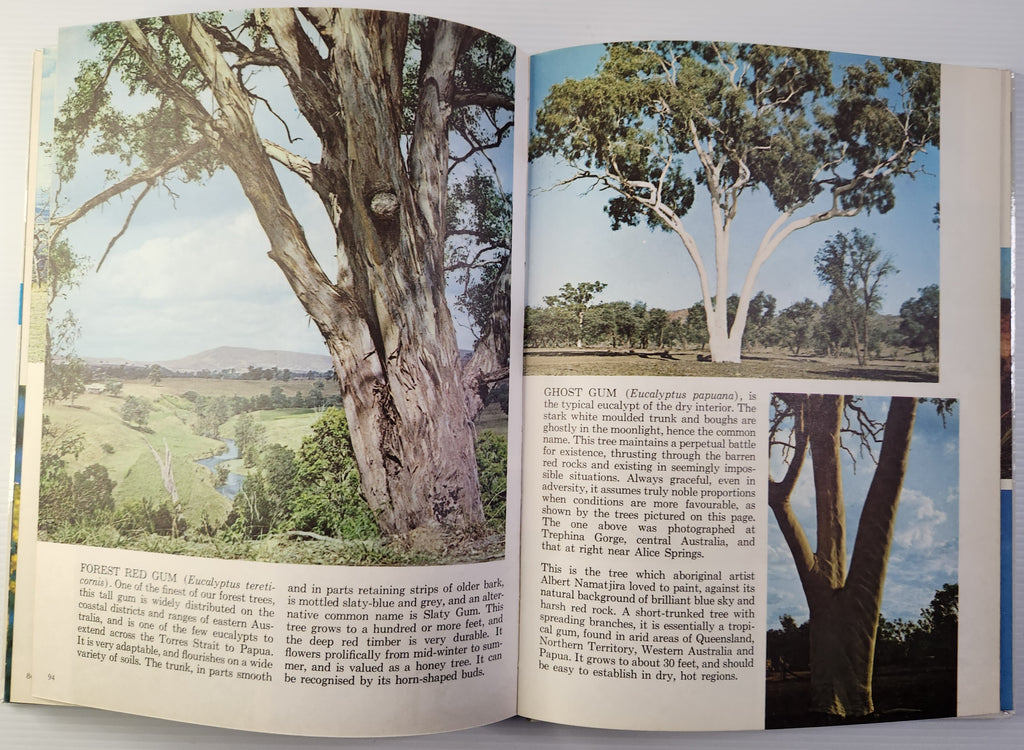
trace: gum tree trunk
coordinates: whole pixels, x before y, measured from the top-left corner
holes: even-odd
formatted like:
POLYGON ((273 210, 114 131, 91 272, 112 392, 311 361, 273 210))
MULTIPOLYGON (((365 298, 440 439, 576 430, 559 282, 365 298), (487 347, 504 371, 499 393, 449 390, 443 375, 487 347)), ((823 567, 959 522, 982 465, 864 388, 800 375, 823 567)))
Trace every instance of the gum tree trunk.
POLYGON ((846 524, 840 463, 841 441, 845 397, 833 395, 788 395, 783 398, 795 413, 793 456, 783 480, 769 483, 769 503, 792 553, 810 611, 811 710, 837 716, 863 716, 874 712, 871 689, 875 643, 888 559, 914 423, 916 400, 908 397, 892 398, 877 464, 861 514, 850 565, 846 572, 846 524), (817 522, 817 549, 813 550, 789 502, 809 448, 813 469, 817 522))
MULTIPOLYGON (((482 523, 472 424, 454 327, 444 295, 443 253, 448 161, 448 120, 453 107, 455 61, 479 33, 458 25, 429 20, 423 34, 420 94, 412 135, 403 132, 402 86, 407 27, 395 14, 327 9, 305 11, 324 45, 315 45, 291 9, 267 11, 266 19, 285 64, 281 65, 301 112, 320 137, 323 155, 316 165, 270 151, 255 129, 251 103, 208 30, 190 15, 168 19, 190 57, 209 81, 219 109, 215 122, 185 91, 174 98, 217 146, 220 155, 237 176, 270 242, 270 254, 328 344, 339 380, 364 494, 386 533, 404 533, 423 526, 464 527, 482 523), (336 230, 339 273, 334 282, 326 276, 313 255, 276 175, 270 155, 306 180, 323 203, 336 230)), ((149 42, 126 23, 129 40, 145 61, 149 42)), ((164 81, 169 91, 178 88, 173 80, 164 81)))

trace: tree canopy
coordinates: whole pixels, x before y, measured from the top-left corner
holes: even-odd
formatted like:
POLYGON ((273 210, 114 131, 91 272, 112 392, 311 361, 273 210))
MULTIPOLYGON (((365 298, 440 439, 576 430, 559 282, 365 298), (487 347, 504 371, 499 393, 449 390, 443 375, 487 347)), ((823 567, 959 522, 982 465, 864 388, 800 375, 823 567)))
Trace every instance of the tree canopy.
POLYGON ((593 299, 608 285, 604 282, 594 281, 575 284, 567 283, 562 286, 559 294, 546 297, 544 302, 551 307, 562 307, 573 313, 577 321, 578 336, 576 344, 577 348, 582 348, 583 344, 582 340, 583 336, 584 314, 593 299))
POLYGON ((921 352, 923 357, 930 349, 937 360, 939 349, 939 301, 940 297, 938 285, 933 284, 918 290, 919 296, 905 301, 900 308, 900 320, 899 332, 907 346, 921 352))

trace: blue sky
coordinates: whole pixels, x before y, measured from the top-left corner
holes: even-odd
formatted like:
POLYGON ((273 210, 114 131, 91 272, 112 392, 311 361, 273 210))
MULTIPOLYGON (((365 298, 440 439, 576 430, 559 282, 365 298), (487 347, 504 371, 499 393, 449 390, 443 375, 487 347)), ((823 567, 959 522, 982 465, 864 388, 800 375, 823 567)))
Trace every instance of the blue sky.
MULTIPOLYGON (((75 253, 86 259, 86 271, 57 311, 72 310, 82 329, 76 348, 79 356, 116 357, 147 361, 176 358, 218 346, 235 346, 326 354, 326 347, 280 271, 266 255, 270 246, 232 172, 223 170, 202 184, 172 184, 176 197, 150 193, 98 273, 94 270, 110 239, 119 232, 138 189, 114 199, 68 229, 66 235, 75 253)), ((299 118, 282 79, 264 73, 253 81, 279 114, 284 113, 294 142, 289 143, 282 124, 259 109, 256 117, 264 135, 311 159, 319 158, 319 143, 307 124, 299 118)), ((314 252, 329 278, 336 273, 334 233, 317 198, 291 172, 277 170, 314 252)), ((93 55, 86 26, 61 31, 56 101, 62 102, 81 60, 93 55)), ((75 181, 63 188, 63 211, 67 211, 107 185, 103 171, 116 165, 108 158, 82 158, 75 181)), ((511 141, 495 158, 506 190, 511 189, 511 141)), ((472 337, 464 323, 456 320, 460 346, 471 349, 472 337)), ((114 85, 116 105, 131 108, 122 87, 114 85)))
MULTIPOLYGON (((697 273, 677 236, 663 231, 653 232, 645 226, 612 231, 603 207, 608 196, 600 191, 587 192, 583 182, 555 189, 549 188, 572 174, 570 169, 549 156, 532 161, 529 172, 527 305, 543 305, 543 299, 568 282, 605 281, 608 285, 598 301, 646 301, 649 307, 681 309, 701 300, 697 273)), ((755 286, 777 297, 779 310, 808 297, 822 303, 829 292, 815 277, 813 258, 826 239, 840 231, 849 232, 855 227, 876 235, 881 250, 892 255, 901 272, 886 281, 881 312, 895 314, 904 300, 917 296, 919 288, 939 282, 939 233, 932 220, 939 197, 938 150, 933 148, 919 159, 929 174, 897 180, 896 208, 885 215, 866 214, 850 219, 834 219, 797 232, 786 239, 762 268, 755 286)), ((768 226, 778 215, 766 191, 746 194, 734 226, 729 267, 730 293, 738 293, 754 251, 768 226)), ((604 47, 593 45, 536 55, 531 61, 531 127, 536 110, 552 85, 568 78, 582 78, 594 72, 604 47)), ((713 278, 713 229, 706 190, 698 185, 697 199, 684 221, 699 245, 713 278)), ((861 63, 868 57, 834 54, 834 69, 861 63)))
MULTIPOLYGON (((944 422, 931 403, 918 403, 906 475, 897 515, 882 605, 882 614, 888 619, 919 620, 921 609, 928 606, 935 591, 944 584, 958 582, 958 462, 959 416, 958 405, 944 422)), ((781 614, 791 614, 799 624, 807 619, 808 611, 791 554, 774 518, 769 511, 767 628, 778 627, 781 614)), ((858 520, 875 467, 871 459, 858 457, 856 471, 849 456, 844 455, 842 468, 847 524, 847 553, 852 556, 858 520)), ((810 463, 806 461, 790 502, 813 546, 815 523, 813 480, 810 463)), ((875 419, 883 419, 888 409, 889 398, 863 398, 861 404, 875 419)), ((777 480, 784 474, 778 456, 772 455, 772 477, 777 480)))

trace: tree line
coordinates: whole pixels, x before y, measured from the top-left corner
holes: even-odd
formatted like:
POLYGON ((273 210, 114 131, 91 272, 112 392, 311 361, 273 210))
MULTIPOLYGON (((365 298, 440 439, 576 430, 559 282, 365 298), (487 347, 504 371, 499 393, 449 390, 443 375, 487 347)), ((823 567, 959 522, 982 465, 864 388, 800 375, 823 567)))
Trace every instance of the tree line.
MULTIPOLYGON (((829 357, 852 356, 861 364, 899 348, 921 356, 922 361, 939 359, 939 287, 933 284, 920 289, 918 295, 903 302, 898 317, 879 314, 881 299, 880 291, 849 286, 836 283, 824 304, 806 298, 780 310, 775 296, 760 290, 749 302, 742 352, 784 350, 796 356, 810 353, 829 357)), ((595 292, 584 302, 578 292, 583 285, 565 284, 561 295, 547 297, 545 306, 527 306, 525 313, 524 346, 530 348, 602 346, 630 349, 696 349, 703 352, 709 342, 706 310, 702 301, 680 311, 670 311, 638 301, 594 302, 595 292)), ((728 322, 731 326, 739 307, 739 295, 730 295, 727 300, 728 322)))
MULTIPOLYGON (((882 615, 878 619, 874 659, 875 668, 889 667, 931 669, 956 669, 958 618, 958 583, 946 583, 936 591, 927 607, 922 609, 918 620, 897 618, 891 620, 882 615)), ((810 669, 810 629, 808 620, 798 625, 793 615, 785 614, 779 617, 780 628, 770 628, 767 632, 766 648, 769 670, 786 678, 785 672, 803 672, 810 669)))

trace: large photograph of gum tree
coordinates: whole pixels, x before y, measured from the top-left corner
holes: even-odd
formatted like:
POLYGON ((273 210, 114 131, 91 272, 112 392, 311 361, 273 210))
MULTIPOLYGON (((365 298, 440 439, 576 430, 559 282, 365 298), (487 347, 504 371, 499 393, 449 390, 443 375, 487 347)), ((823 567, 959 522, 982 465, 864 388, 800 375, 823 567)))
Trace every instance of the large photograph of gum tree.
POLYGON ((958 403, 954 400, 795 393, 776 393, 771 401, 769 505, 774 517, 769 536, 766 726, 779 727, 953 716, 956 712, 958 608, 958 403))
POLYGON ((939 365, 939 66, 922 62, 750 44, 654 41, 581 47, 537 55, 531 63, 530 214, 525 348, 527 374, 679 375, 937 381, 939 365))
POLYGON ((55 174, 41 207, 32 293, 35 354, 47 365, 40 514, 43 539, 196 554, 317 562, 404 564, 485 559, 503 555, 507 406, 511 156, 514 50, 508 43, 482 31, 439 19, 363 10, 284 8, 150 18, 69 30, 62 38, 55 76, 55 126, 48 148, 55 174))

